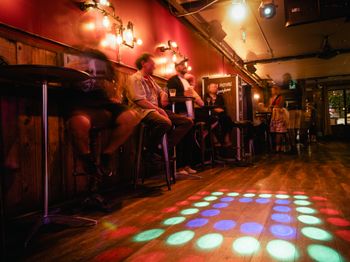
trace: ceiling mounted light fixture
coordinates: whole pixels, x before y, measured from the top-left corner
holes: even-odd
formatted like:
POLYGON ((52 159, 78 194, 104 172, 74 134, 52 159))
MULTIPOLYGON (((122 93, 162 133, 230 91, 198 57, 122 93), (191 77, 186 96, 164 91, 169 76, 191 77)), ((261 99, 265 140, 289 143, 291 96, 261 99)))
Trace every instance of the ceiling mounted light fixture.
POLYGON ((259 7, 259 12, 261 17, 266 19, 270 19, 274 17, 276 14, 277 5, 275 5, 274 0, 262 0, 262 1, 259 7))
POLYGON ((231 6, 230 14, 233 20, 239 21, 243 20, 246 16, 247 10, 245 2, 245 0, 233 0, 232 7, 231 6))

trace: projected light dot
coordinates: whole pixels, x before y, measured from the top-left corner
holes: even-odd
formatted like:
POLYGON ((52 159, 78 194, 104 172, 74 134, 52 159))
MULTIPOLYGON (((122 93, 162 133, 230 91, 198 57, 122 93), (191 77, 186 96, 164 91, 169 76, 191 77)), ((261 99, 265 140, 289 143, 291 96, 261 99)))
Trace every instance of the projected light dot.
POLYGON ((222 220, 220 221, 219 221, 214 224, 214 228, 218 230, 225 231, 229 230, 235 227, 236 226, 236 222, 232 220, 222 220))
POLYGON ((267 245, 267 250, 270 255, 276 259, 280 260, 289 261, 293 261, 298 257, 298 253, 294 245, 287 241, 283 240, 271 240, 267 245))
POLYGON ((342 213, 339 211, 334 209, 326 208, 321 208, 319 211, 324 214, 331 215, 339 215, 342 213))
POLYGON ((236 239, 233 244, 233 249, 238 253, 242 255, 249 255, 254 253, 258 251, 260 247, 259 241, 256 239, 252 237, 241 237, 237 239, 236 239))
POLYGON ((270 228, 270 232, 275 236, 279 238, 283 238, 292 239, 296 237, 296 229, 293 227, 282 225, 272 225, 270 228))
POLYGON ((211 203, 207 202, 198 202, 194 204, 192 204, 196 207, 204 207, 209 205, 211 203))
POLYGON ((266 198, 259 198, 255 200, 257 201, 256 202, 260 204, 265 204, 270 202, 270 200, 266 198))
POLYGON ((220 211, 216 209, 212 209, 210 210, 206 210, 201 213, 201 215, 205 217, 210 217, 215 216, 221 213, 220 212, 220 211))
POLYGON ((248 222, 250 223, 245 223, 241 225, 240 230, 243 233, 251 235, 256 235, 260 234, 263 230, 263 226, 261 224, 253 222, 248 222))
POLYGON ((271 217, 271 219, 277 222, 284 223, 290 223, 292 221, 292 217, 286 214, 272 214, 271 217))
POLYGON ((291 196, 284 194, 278 194, 274 197, 281 199, 287 199, 291 196))
POLYGON ((346 220, 342 218, 334 217, 330 217, 332 218, 328 218, 327 221, 332 224, 338 226, 345 227, 350 226, 350 221, 348 220, 346 220))
POLYGON ((273 210, 277 212, 290 212, 291 210, 291 208, 287 206, 277 206, 273 207, 273 210))
POLYGON ((210 233, 212 234, 207 234, 201 237, 197 240, 197 245, 199 248, 209 250, 207 249, 212 249, 216 248, 221 245, 223 241, 223 237, 221 234, 215 233, 210 233))
POLYGON ((304 206, 311 205, 311 202, 306 200, 295 200, 294 203, 295 205, 299 205, 304 206))
POLYGON ((323 222, 318 218, 313 216, 307 215, 299 215, 297 219, 301 222, 305 224, 310 224, 314 225, 316 224, 320 224, 323 222))
POLYGON ((189 209, 185 209, 180 212, 182 215, 191 215, 199 212, 199 209, 195 208, 191 208, 189 209))
POLYGON ((226 197, 219 199, 223 202, 230 202, 234 200, 234 198, 232 197, 226 197))
POLYGON ((271 198, 272 196, 272 194, 260 194, 259 197, 264 198, 271 198))
POLYGON ((241 198, 240 197, 239 202, 244 203, 248 203, 253 201, 253 199, 251 198, 241 198))
POLYGON ((198 219, 194 219, 187 222, 186 226, 190 228, 198 228, 203 226, 207 224, 208 223, 208 219, 202 218, 196 218, 198 219))
POLYGON ((326 231, 325 230, 314 227, 305 227, 301 229, 302 234, 307 237, 313 239, 317 240, 326 241, 332 240, 332 235, 326 231))
POLYGON ((228 206, 228 204, 226 203, 216 203, 218 204, 214 204, 213 207, 216 208, 224 208, 228 206))
POLYGON ((294 198, 297 199, 308 199, 308 196, 302 195, 295 195, 294 198))
POLYGON ((167 238, 166 243, 169 245, 182 245, 190 241, 194 237, 195 233, 193 231, 187 230, 183 230, 185 231, 182 231, 175 233, 171 235, 167 238))
POLYGON ((207 201, 214 201, 218 199, 218 197, 212 196, 207 196, 209 197, 205 197, 204 200, 207 201))
POLYGON ((147 230, 142 232, 138 234, 133 238, 135 242, 143 242, 152 240, 157 238, 164 233, 165 230, 161 229, 150 229, 152 230, 147 230))
POLYGON ((283 199, 279 199, 275 201, 275 203, 281 205, 285 205, 290 204, 290 201, 288 200, 283 199))
POLYGON ((256 195, 252 193, 247 193, 242 196, 247 197, 253 197, 256 195))
POLYGON ((296 210, 297 211, 300 213, 307 214, 314 214, 318 212, 314 209, 307 207, 297 207, 296 210))
POLYGON ((213 192, 212 195, 216 196, 220 196, 224 194, 223 192, 213 192))
POLYGON ((321 245, 314 244, 309 246, 308 245, 307 251, 310 257, 319 262, 342 262, 343 260, 340 254, 333 249, 329 247, 321 245))
POLYGON ((231 197, 237 196, 240 194, 236 192, 230 192, 232 193, 228 193, 227 196, 233 196, 231 197))
POLYGON ((174 225, 182 223, 184 221, 185 221, 186 218, 184 217, 174 217, 166 219, 163 223, 165 225, 174 225))

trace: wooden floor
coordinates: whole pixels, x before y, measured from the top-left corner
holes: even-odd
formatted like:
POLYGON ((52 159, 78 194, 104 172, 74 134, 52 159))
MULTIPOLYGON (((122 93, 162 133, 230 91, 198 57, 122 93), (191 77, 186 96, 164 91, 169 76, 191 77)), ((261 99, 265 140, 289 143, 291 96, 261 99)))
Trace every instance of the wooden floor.
POLYGON ((33 261, 178 261, 186 262, 215 261, 316 261, 328 262, 337 261, 350 261, 350 145, 336 142, 321 142, 305 150, 300 156, 280 155, 268 155, 259 160, 254 167, 219 167, 202 172, 202 180, 186 180, 178 181, 171 192, 159 187, 146 186, 136 191, 125 190, 114 199, 119 204, 111 214, 95 213, 83 214, 99 220, 98 225, 92 228, 66 229, 57 229, 52 232, 42 232, 27 250, 20 251, 21 241, 18 242, 18 253, 24 254, 22 260, 33 261))

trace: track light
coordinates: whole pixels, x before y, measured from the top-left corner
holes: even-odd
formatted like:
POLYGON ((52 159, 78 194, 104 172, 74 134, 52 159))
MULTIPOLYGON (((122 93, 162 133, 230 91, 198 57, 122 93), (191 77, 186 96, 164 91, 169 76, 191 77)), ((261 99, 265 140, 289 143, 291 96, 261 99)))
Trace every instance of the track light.
POLYGON ((274 0, 263 0, 260 5, 259 10, 260 15, 261 17, 266 19, 270 19, 276 15, 276 10, 277 6, 275 5, 274 0))
POLYGON ((247 11, 246 8, 245 0, 233 0, 231 9, 230 11, 232 19, 239 21, 243 20, 246 16, 247 11))

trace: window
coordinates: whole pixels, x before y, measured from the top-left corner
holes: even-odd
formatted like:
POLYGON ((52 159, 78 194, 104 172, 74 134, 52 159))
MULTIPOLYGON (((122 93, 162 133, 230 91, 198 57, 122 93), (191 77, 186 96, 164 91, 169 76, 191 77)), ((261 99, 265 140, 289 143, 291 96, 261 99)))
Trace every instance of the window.
POLYGON ((328 91, 329 107, 330 121, 331 125, 349 125, 350 123, 350 89, 341 89, 339 90, 334 90, 328 91))

